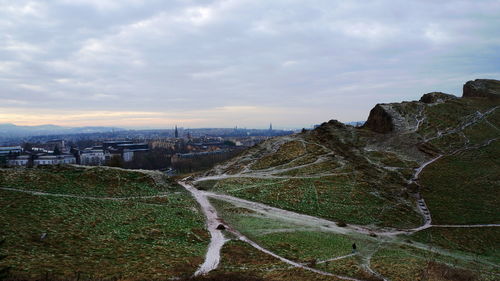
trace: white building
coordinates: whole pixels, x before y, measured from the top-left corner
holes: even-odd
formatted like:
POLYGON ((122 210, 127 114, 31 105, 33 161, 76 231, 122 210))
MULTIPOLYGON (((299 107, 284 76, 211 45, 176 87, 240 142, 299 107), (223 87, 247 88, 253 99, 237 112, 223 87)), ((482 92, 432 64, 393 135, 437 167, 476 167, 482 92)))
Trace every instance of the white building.
POLYGON ((10 159, 7 161, 7 165, 12 167, 13 166, 27 166, 30 158, 30 155, 20 155, 22 156, 18 156, 14 159, 10 159))
POLYGON ((42 165, 40 166, 48 165, 69 164, 76 164, 76 158, 72 155, 67 154, 63 155, 51 155, 41 156, 34 160, 33 162, 34 166, 35 166, 42 165))
POLYGON ((92 165, 94 166, 99 165, 103 165, 105 162, 106 158, 103 150, 95 149, 91 149, 87 150, 81 151, 80 156, 80 164, 83 165, 92 165))
POLYGON ((133 160, 134 156, 134 151, 132 151, 128 149, 124 149, 122 155, 123 159, 125 162, 129 162, 133 160))

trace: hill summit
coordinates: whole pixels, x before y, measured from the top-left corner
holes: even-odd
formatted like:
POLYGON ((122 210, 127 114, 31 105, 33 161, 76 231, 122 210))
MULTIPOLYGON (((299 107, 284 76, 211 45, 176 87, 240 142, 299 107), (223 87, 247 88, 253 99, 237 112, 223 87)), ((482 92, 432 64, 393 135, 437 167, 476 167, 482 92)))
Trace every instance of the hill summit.
MULTIPOLYGON (((439 193, 444 187, 433 187, 437 179, 428 178, 423 182, 429 164, 437 169, 446 161, 465 161, 463 157, 475 157, 475 161, 489 162, 491 157, 486 151, 500 149, 498 144, 500 121, 499 105, 500 81, 479 79, 465 83, 463 96, 459 97, 439 92, 426 93, 419 101, 383 104, 377 104, 371 111, 365 125, 359 128, 343 124, 335 120, 323 123, 315 129, 294 135, 271 139, 250 149, 238 157, 208 172, 204 180, 197 181, 199 185, 232 195, 315 216, 360 224, 371 224, 383 227, 416 227, 431 220, 419 204, 423 193, 439 193)), ((437 198, 429 203, 431 210, 447 199, 454 201, 446 212, 474 212, 479 219, 479 214, 495 208, 495 200, 500 199, 497 191, 491 189, 491 176, 479 177, 470 175, 475 183, 471 190, 461 194, 457 197, 470 195, 475 190, 480 192, 473 194, 481 203, 473 206, 456 198, 437 198)), ((461 190, 462 186, 451 186, 452 180, 464 176, 468 167, 447 168, 449 189, 461 190)), ((442 214, 443 222, 447 222, 446 214, 442 214)), ((496 216, 495 221, 500 222, 500 217, 496 216)))

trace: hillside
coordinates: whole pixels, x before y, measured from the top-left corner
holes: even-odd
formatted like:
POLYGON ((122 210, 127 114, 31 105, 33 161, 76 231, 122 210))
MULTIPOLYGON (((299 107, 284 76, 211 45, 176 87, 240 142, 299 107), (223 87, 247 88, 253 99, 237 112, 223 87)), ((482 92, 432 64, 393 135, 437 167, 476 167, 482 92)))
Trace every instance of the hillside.
POLYGON ((494 281, 500 277, 500 214, 497 209, 500 198, 500 80, 476 80, 465 83, 463 97, 436 92, 426 94, 418 101, 375 105, 363 127, 354 127, 332 120, 314 129, 297 134, 269 139, 209 171, 174 180, 159 172, 99 167, 66 166, 0 170, 0 239, 7 239, 0 251, 6 258, 0 260, 0 269, 12 266, 10 280, 201 280, 292 281, 329 280, 372 281, 379 280, 494 281))
POLYGON ((0 237, 6 241, 0 250, 7 257, 1 261, 0 266, 9 266, 12 280, 148 280, 161 279, 166 276, 189 277, 202 261, 209 235, 204 229, 203 217, 195 207, 196 203, 185 190, 167 180, 161 172, 141 171, 131 171, 101 167, 91 168, 63 166, 26 169, 0 169, 0 237))
MULTIPOLYGON (((334 120, 324 123, 316 129, 291 136, 270 139, 232 160, 193 180, 193 184, 210 198, 221 213, 221 217, 256 242, 284 255, 291 254, 292 260, 302 260, 316 251, 313 246, 298 245, 323 239, 316 236, 325 231, 335 232, 340 242, 347 237, 350 242, 362 239, 358 242, 371 249, 350 265, 379 273, 373 275, 393 280, 420 280, 414 276, 410 279, 403 270, 421 276, 425 270, 443 271, 442 264, 457 264, 443 258, 437 265, 425 260, 426 250, 439 249, 437 253, 455 257, 459 254, 463 263, 475 256, 484 259, 480 269, 492 262, 496 265, 486 272, 497 271, 500 258, 498 246, 500 215, 497 208, 499 200, 500 139, 500 80, 476 80, 465 83, 463 97, 436 92, 426 94, 418 101, 376 105, 371 111, 366 124, 360 128, 349 126, 334 120), (326 228, 329 221, 347 225, 343 230, 326 228), (387 238, 382 240, 359 238, 359 232, 387 238), (272 207, 294 212, 295 221, 290 214, 273 214, 272 207), (324 224, 310 222, 315 218, 324 219, 324 224), (247 201, 262 203, 266 206, 253 205, 247 201), (297 251, 313 251, 301 256, 297 251), (279 225, 279 232, 274 231, 275 225, 279 225), (371 260, 372 268, 365 267, 371 260)), ((471 274, 482 280, 493 278, 471 274)), ((351 277, 360 277, 356 273, 351 272, 351 277)))

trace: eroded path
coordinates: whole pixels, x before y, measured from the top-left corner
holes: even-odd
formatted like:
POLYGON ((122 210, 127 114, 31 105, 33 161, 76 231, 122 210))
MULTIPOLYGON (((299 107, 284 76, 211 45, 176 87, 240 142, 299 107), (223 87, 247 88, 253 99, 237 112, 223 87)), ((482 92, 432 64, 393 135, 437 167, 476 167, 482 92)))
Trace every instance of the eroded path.
MULTIPOLYGON (((199 268, 195 273, 195 276, 205 274, 217 268, 220 261, 220 252, 226 240, 221 230, 216 229, 222 222, 218 216, 215 209, 208 200, 208 193, 198 190, 191 185, 183 181, 178 183, 189 191, 200 205, 204 214, 206 215, 208 229, 211 235, 211 239, 204 263, 199 268)), ((261 246, 236 230, 230 226, 224 223, 225 229, 235 235, 240 240, 247 243, 258 250, 274 257, 282 261, 295 267, 304 269, 322 275, 335 277, 343 280, 358 281, 362 281, 351 277, 338 275, 306 266, 283 257, 261 246)))
POLYGON ((207 226, 208 231, 210 232, 211 238, 207 253, 204 262, 195 273, 195 276, 205 274, 217 268, 219 264, 220 260, 220 253, 223 246, 227 240, 223 235, 222 231, 218 230, 217 228, 221 222, 214 207, 210 203, 205 195, 195 188, 185 182, 181 181, 178 183, 183 186, 187 190, 188 190, 199 204, 206 218, 207 226))

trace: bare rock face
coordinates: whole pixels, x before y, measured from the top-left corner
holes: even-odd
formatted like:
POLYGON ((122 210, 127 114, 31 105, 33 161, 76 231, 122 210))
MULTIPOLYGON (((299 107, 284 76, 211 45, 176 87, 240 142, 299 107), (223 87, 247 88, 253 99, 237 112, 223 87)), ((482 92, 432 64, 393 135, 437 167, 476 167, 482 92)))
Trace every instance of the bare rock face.
POLYGON ((440 92, 433 92, 425 94, 420 98, 420 102, 427 103, 425 104, 441 103, 447 100, 455 99, 457 98, 456 96, 440 92))
POLYGON ((370 112, 368 119, 364 126, 376 132, 381 133, 387 133, 393 131, 394 129, 393 117, 391 115, 388 105, 381 104, 377 104, 370 112))
POLYGON ((463 97, 465 98, 476 97, 481 98, 500 99, 500 80, 484 79, 476 79, 476 80, 465 83, 463 87, 463 97))

